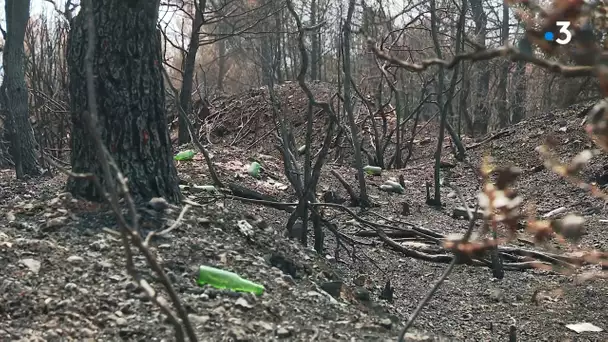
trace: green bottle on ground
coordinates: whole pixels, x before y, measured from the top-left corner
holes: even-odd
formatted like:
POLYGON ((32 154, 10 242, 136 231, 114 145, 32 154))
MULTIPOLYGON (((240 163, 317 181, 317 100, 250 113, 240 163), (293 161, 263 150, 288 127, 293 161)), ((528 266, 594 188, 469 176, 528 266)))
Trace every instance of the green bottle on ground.
POLYGON ((233 291, 253 293, 260 296, 265 290, 264 286, 242 278, 238 275, 232 272, 227 271, 208 266, 200 266, 199 275, 197 282, 200 286, 207 284, 219 289, 228 289, 233 291))

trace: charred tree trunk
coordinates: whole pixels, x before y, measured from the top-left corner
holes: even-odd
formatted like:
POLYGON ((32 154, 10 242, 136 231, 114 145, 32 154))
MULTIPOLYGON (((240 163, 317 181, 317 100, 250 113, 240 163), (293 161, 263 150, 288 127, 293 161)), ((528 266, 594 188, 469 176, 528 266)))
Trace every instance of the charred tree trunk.
MULTIPOLYGON (((227 68, 228 64, 227 45, 227 40, 228 39, 224 38, 217 42, 218 54, 218 76, 217 87, 220 92, 224 92, 224 81, 228 70, 227 68)), ((228 32, 226 23, 222 21, 218 24, 219 34, 222 35, 227 34, 228 32)))
MULTIPOLYGON (((498 124, 500 128, 506 127, 509 123, 510 119, 510 115, 507 98, 507 87, 509 75, 509 66, 511 63, 509 60, 505 59, 500 67, 500 78, 498 82, 497 105, 498 124)), ((502 44, 505 45, 509 44, 509 7, 506 2, 502 4, 502 15, 501 36, 502 44)))
MULTIPOLYGON (((475 109, 474 120, 474 126, 475 130, 483 135, 487 133, 490 113, 488 105, 490 102, 488 98, 488 93, 490 82, 490 69, 487 61, 480 61, 476 63, 478 75, 476 93, 477 104, 475 109)), ((481 0, 472 0, 470 1, 475 27, 476 43, 481 46, 485 46, 487 33, 487 16, 481 0)))
MULTIPOLYGON (((93 64, 99 119, 99 129, 103 142, 128 181, 131 193, 135 198, 144 200, 159 196, 171 202, 181 200, 176 169, 173 161, 169 132, 166 124, 165 93, 162 72, 161 42, 159 33, 156 29, 159 1, 141 0, 100 0, 94 2, 92 12, 94 13, 96 42, 93 64)), ((103 185, 107 180, 103 179, 94 146, 82 116, 89 106, 85 85, 86 19, 80 14, 74 18, 68 42, 69 87, 71 104, 72 134, 72 153, 71 158, 72 170, 79 173, 88 172, 95 174, 103 185)), ((92 200, 100 200, 102 195, 90 180, 73 178, 68 181, 67 188, 73 194, 92 200)))
POLYGON ((2 95, 7 111, 6 129, 9 134, 10 146, 9 151, 15 165, 17 178, 21 180, 25 175, 37 176, 42 173, 35 153, 36 143, 32 127, 29 119, 28 102, 28 91, 25 79, 25 62, 24 41, 26 24, 29 18, 30 0, 6 0, 5 5, 6 20, 7 24, 6 41, 3 53, 3 59, 5 76, 2 87, 2 95))
MULTIPOLYGON (((199 32, 200 28, 203 23, 203 15, 206 5, 206 0, 198 0, 198 3, 194 11, 194 19, 192 22, 192 29, 187 54, 185 59, 182 82, 182 86, 180 92, 180 105, 186 114, 190 114, 192 111, 192 94, 193 80, 196 58, 199 46, 199 32)), ((190 136, 186 122, 186 118, 180 115, 178 119, 178 144, 186 144, 190 142, 190 136)))
POLYGON ((281 18, 282 16, 282 11, 278 11, 274 14, 275 24, 275 45, 276 43, 275 50, 274 67, 277 80, 277 83, 280 84, 284 83, 284 78, 282 70, 282 48, 283 50, 282 43, 282 36, 283 26, 281 18))
POLYGON ((526 62, 518 61, 516 65, 516 69, 513 77, 514 79, 515 86, 512 115, 511 123, 515 124, 519 122, 525 118, 526 114, 526 108, 525 108, 527 88, 526 67, 526 62))
MULTIPOLYGON (((499 81, 497 92, 497 111, 499 127, 502 128, 506 127, 509 123, 510 119, 510 113, 508 107, 507 84, 508 86, 508 74, 510 62, 507 58, 501 63, 499 81)), ((503 46, 509 44, 509 8, 507 3, 503 3, 502 21, 501 30, 501 38, 503 46)))
MULTIPOLYGON (((312 81, 320 79, 319 74, 319 62, 318 57, 320 48, 318 32, 315 30, 310 33, 311 35, 311 46, 310 77, 312 81)), ((317 24, 318 0, 312 0, 310 4, 310 26, 313 27, 317 24)))
POLYGON ((351 31, 352 19, 356 2, 355 0, 349 0, 347 15, 342 30, 343 40, 342 44, 343 52, 343 59, 344 81, 343 87, 344 95, 344 106, 350 130, 354 152, 355 166, 357 169, 357 176, 360 188, 359 203, 362 208, 369 208, 371 203, 367 193, 366 184, 363 169, 363 162, 361 156, 361 140, 354 116, 351 95, 352 70, 354 69, 351 64, 351 31))

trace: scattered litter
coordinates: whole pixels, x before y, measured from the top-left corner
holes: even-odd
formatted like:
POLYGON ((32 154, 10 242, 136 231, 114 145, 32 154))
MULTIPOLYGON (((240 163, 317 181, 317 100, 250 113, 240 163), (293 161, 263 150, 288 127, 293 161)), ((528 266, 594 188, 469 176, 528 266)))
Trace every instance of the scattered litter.
POLYGON ((584 322, 581 323, 571 324, 566 325, 567 328, 578 333, 587 332, 601 332, 604 330, 590 323, 584 322))
POLYGON ((174 156, 174 160, 179 161, 183 161, 192 160, 196 153, 194 150, 187 150, 180 152, 174 156))
POLYGON ((253 293, 260 296, 265 290, 264 286, 242 278, 235 273, 207 266, 200 266, 199 271, 199 276, 197 282, 200 286, 207 284, 219 289, 227 289, 240 292, 246 292, 253 293))

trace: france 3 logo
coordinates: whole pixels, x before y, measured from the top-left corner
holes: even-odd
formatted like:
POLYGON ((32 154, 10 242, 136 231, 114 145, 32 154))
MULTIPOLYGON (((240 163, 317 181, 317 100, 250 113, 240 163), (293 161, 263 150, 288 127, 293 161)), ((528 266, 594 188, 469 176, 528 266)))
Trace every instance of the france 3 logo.
POLYGON ((571 25, 570 21, 556 21, 555 25, 559 28, 558 35, 559 36, 555 37, 555 33, 550 31, 544 33, 544 39, 550 42, 554 41, 558 44, 563 45, 568 44, 572 38, 572 32, 568 29, 571 25))

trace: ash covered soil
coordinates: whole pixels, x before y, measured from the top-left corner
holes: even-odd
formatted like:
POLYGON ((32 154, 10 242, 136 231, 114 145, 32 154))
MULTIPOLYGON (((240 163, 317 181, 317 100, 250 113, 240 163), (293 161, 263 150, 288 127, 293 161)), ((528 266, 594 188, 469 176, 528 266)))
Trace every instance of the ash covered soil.
MULTIPOLYGON (((327 209, 323 212, 343 234, 359 242, 337 250, 335 237, 327 231, 325 254, 319 255, 284 236, 288 212, 225 198, 195 189, 195 185, 211 184, 204 161, 197 155, 193 161, 177 164, 187 198, 203 205, 189 209, 181 225, 168 237, 151 243, 151 250, 168 275, 187 310, 200 341, 396 341, 401 326, 448 264, 410 258, 374 237, 363 236, 369 229, 341 210, 327 209), (230 270, 266 286, 266 292, 260 297, 197 286, 196 278, 199 265, 210 265, 230 270), (379 298, 388 279, 394 290, 393 302, 379 298), (238 226, 248 221, 254 233, 248 238, 238 226)), ((134 340, 147 341, 174 340, 173 329, 160 312, 131 281, 125 270, 124 252, 119 239, 101 228, 116 228, 115 219, 107 207, 74 198, 62 192, 65 176, 16 182, 13 171, 0 171, 0 328, 0 340, 66 340, 91 341, 134 340)), ((507 341, 511 325, 516 327, 518 341, 608 341, 608 285, 605 279, 581 281, 580 275, 600 271, 594 266, 585 266, 569 276, 541 270, 507 271, 503 280, 495 280, 487 267, 459 265, 423 310, 408 338, 412 341, 507 341), (567 324, 589 322, 605 331, 577 333, 567 328, 567 324)), ((524 171, 516 186, 527 204, 535 204, 539 216, 560 207, 585 217, 587 231, 580 246, 606 251, 608 240, 605 235, 608 214, 602 202, 539 166, 543 164, 534 150, 550 133, 559 143, 558 155, 566 161, 591 144, 576 116, 583 107, 574 107, 525 121, 510 128, 508 133, 468 151, 470 164, 478 166, 483 156, 491 153, 499 164, 515 164, 524 171)), ((367 177, 369 192, 378 207, 367 213, 351 208, 364 219, 389 226, 407 228, 409 224, 443 234, 464 233, 468 222, 451 217, 453 209, 462 205, 449 189, 442 190, 444 206, 439 209, 426 205, 424 181, 431 176, 436 125, 421 123, 411 161, 405 169, 386 171, 379 177, 367 177), (379 185, 402 174, 407 184, 404 195, 380 192, 379 185), (403 201, 410 205, 411 215, 401 215, 403 201)), ((267 104, 250 96, 222 99, 224 108, 234 114, 233 122, 215 120, 214 127, 222 127, 222 137, 212 136, 213 145, 208 146, 221 177, 292 203, 295 199, 284 176, 280 157, 267 141, 267 104), (266 177, 256 181, 245 172, 251 157, 257 160, 277 179, 266 177)), ((454 160, 448 147, 443 160, 455 166, 442 174, 459 188, 471 206, 480 185, 471 167, 454 160)), ((322 173, 318 196, 331 189, 346 198, 346 193, 329 171, 335 169, 356 189, 355 171, 351 167, 332 163, 332 157, 322 173)), ((289 118, 301 118, 305 107, 298 92, 288 87, 279 92, 289 118)), ((600 155, 583 171, 584 180, 602 183, 608 159, 600 155)), ((144 278, 165 295, 142 256, 136 256, 136 265, 144 278)), ((394 238, 399 244, 411 249, 437 249, 418 240, 394 238)), ((523 238, 509 246, 538 250, 523 238)), ((316 120, 317 141, 321 141, 322 120, 316 120)), ((167 225, 177 218, 179 209, 167 214, 167 225)), ((318 84, 314 90, 323 97, 331 93, 318 84)), ((567 254, 572 247, 552 247, 567 254)), ((465 138, 465 146, 477 143, 465 138)))

